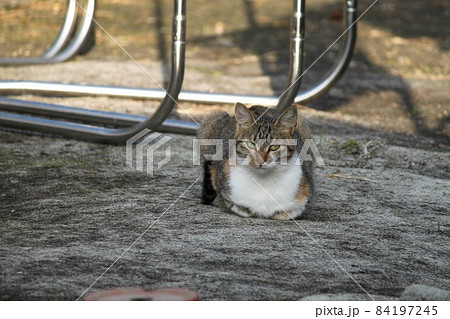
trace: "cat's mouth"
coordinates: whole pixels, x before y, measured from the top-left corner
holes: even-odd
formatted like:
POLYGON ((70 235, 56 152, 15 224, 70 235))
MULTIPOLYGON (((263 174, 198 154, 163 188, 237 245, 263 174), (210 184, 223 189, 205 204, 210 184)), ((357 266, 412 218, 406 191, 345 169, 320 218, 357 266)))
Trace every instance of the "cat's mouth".
POLYGON ((271 163, 265 163, 261 165, 259 164, 250 164, 250 168, 251 166, 255 172, 262 173, 273 172, 283 168, 286 165, 283 165, 279 163, 273 162, 269 162, 271 163))
POLYGON ((258 165, 252 165, 252 167, 256 170, 261 172, 271 170, 269 169, 273 168, 273 165, 271 165, 264 163, 266 164, 260 164, 262 165, 256 164, 258 165))

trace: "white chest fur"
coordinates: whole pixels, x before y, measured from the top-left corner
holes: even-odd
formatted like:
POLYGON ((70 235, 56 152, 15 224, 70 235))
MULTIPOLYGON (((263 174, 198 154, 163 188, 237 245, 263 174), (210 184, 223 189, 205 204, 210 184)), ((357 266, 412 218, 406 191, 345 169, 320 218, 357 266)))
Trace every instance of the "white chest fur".
POLYGON ((230 166, 230 178, 229 182, 230 190, 230 199, 235 203, 249 209, 255 214, 262 217, 270 217, 276 213, 284 210, 289 211, 297 208, 299 204, 295 202, 296 195, 299 187, 302 174, 302 170, 300 165, 295 165, 293 161, 287 165, 272 169, 264 173, 257 172, 255 167, 247 166, 230 166))

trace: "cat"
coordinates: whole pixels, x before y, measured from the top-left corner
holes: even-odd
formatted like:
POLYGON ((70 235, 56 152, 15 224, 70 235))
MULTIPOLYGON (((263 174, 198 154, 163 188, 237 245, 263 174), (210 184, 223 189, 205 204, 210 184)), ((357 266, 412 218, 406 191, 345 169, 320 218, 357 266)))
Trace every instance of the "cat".
POLYGON ((223 144, 223 158, 217 160, 205 159, 206 154, 215 154, 216 146, 210 145, 200 147, 200 163, 203 170, 202 203, 227 208, 237 215, 244 217, 258 217, 285 220, 299 217, 304 211, 306 205, 312 196, 314 187, 313 178, 313 164, 311 160, 300 163, 299 158, 300 151, 305 140, 311 138, 310 132, 303 118, 299 117, 296 106, 290 107, 280 114, 276 109, 257 105, 248 108, 240 103, 236 103, 234 118, 225 112, 220 112, 207 116, 202 123, 197 134, 197 139, 220 139, 223 144))

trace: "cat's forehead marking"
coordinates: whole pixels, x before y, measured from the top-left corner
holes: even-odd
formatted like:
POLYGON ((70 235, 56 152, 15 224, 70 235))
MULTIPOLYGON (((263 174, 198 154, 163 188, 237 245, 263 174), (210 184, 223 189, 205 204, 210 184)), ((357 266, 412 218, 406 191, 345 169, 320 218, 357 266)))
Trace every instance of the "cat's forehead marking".
POLYGON ((251 138, 255 141, 261 140, 263 139, 270 143, 273 138, 278 135, 278 131, 276 126, 276 122, 280 114, 274 109, 269 108, 258 105, 253 105, 249 110, 252 114, 256 121, 251 125, 251 130, 247 136, 251 135, 251 138))
POLYGON ((257 134, 259 139, 267 139, 270 137, 272 129, 270 123, 261 123, 258 125, 257 132, 258 132, 257 134))
POLYGON ((268 116, 265 114, 264 114, 258 119, 257 123, 258 121, 259 123, 267 125, 272 124, 276 121, 276 118, 272 117, 273 116, 268 116))

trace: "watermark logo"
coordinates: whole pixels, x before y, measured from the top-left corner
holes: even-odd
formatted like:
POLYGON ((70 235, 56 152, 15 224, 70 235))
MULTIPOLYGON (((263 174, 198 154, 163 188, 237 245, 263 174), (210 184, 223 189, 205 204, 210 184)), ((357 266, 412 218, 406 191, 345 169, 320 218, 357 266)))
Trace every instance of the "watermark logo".
MULTIPOLYGON (((126 141, 126 165, 139 171, 144 172, 150 175, 154 175, 155 171, 160 169, 171 161, 171 146, 163 146, 173 138, 157 132, 153 132, 149 129, 145 129, 126 141)), ((194 166, 200 165, 202 154, 206 160, 213 161, 219 161, 227 159, 230 166, 241 166, 249 165, 251 160, 257 152, 251 153, 243 157, 237 154, 236 149, 237 141, 234 139, 225 140, 219 139, 193 139, 192 160, 194 166), (200 152, 201 147, 207 147, 206 152, 200 152)), ((293 146, 297 145, 297 140, 293 139, 278 139, 271 142, 278 146, 277 164, 281 166, 292 165, 297 165, 301 166, 304 161, 315 161, 316 165, 325 167, 325 163, 316 145, 312 139, 306 139, 303 143, 301 148, 296 151, 294 158, 296 164, 288 164, 288 157, 287 146, 293 146)), ((262 147, 262 143, 258 143, 252 146, 256 151, 262 147)))
POLYGON ((155 166, 158 170, 171 161, 171 147, 167 146, 164 151, 158 150, 173 138, 156 132, 152 133, 150 129, 144 129, 126 141, 126 165, 139 171, 144 172, 150 175, 154 174, 155 166), (163 158, 155 164, 155 155, 160 152, 164 153, 163 158))
MULTIPOLYGON (((219 139, 193 139, 193 165, 200 165, 202 153, 200 149, 202 146, 206 148, 206 152, 203 153, 205 160, 214 161, 218 161, 223 160, 225 155, 227 155, 228 163, 231 166, 239 165, 244 166, 249 165, 252 158, 256 158, 260 152, 247 152, 250 154, 243 158, 238 158, 236 150, 237 141, 234 139, 225 140, 219 139)), ((318 149, 313 139, 306 139, 303 143, 301 149, 296 154, 295 161, 295 165, 301 166, 304 161, 315 161, 317 166, 326 166, 325 162, 318 149)), ((285 147, 279 147, 278 162, 279 166, 284 166, 288 165, 288 154, 286 146, 296 146, 298 142, 296 139, 275 139, 271 141, 276 146, 282 145, 285 147)), ((264 140, 261 140, 253 146, 255 150, 260 149, 264 143, 264 140)))

